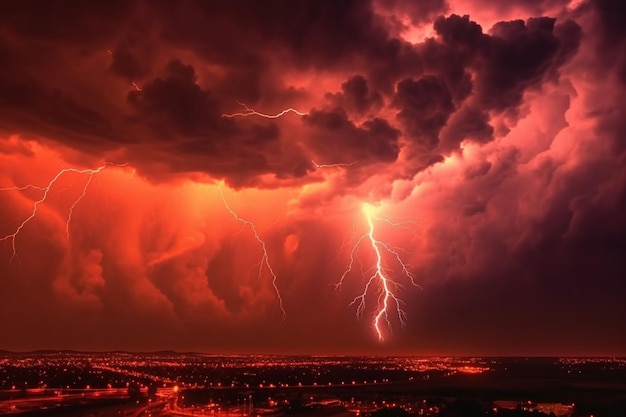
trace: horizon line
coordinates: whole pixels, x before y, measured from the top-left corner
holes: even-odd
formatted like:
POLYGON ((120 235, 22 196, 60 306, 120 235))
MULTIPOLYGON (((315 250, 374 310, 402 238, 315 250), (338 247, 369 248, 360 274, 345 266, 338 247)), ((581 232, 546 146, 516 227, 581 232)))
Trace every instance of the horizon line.
POLYGON ((139 355, 156 354, 199 355, 220 357, 239 356, 295 357, 342 357, 346 358, 369 357, 388 358, 393 357, 397 358, 401 357, 422 358, 482 358, 486 359, 493 358, 563 358, 582 359, 605 358, 626 359, 626 354, 592 354, 580 355, 530 354, 489 354, 485 355, 475 354, 422 354, 394 353, 387 354, 373 353, 259 353, 245 352, 223 353, 213 353, 197 351, 180 351, 169 349, 147 350, 130 350, 122 349, 100 350, 60 349, 49 348, 44 349, 20 350, 0 349, 0 354, 23 354, 64 353, 87 354, 134 354, 139 355))

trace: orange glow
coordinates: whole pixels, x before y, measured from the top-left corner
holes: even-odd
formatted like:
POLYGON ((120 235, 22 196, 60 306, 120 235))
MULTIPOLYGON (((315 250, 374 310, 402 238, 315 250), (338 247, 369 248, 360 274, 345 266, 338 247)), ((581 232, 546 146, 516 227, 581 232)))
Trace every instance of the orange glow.
MULTIPOLYGON (((409 352, 415 346, 427 351, 461 352, 465 333, 484 335, 470 344, 478 352, 494 340, 507 316, 530 328, 535 317, 554 315, 540 330, 549 348, 573 342, 572 327, 600 327, 604 336, 588 344, 611 345, 612 320, 622 308, 607 288, 621 283, 623 264, 616 247, 625 231, 624 204, 623 62, 609 59, 623 49, 618 23, 605 21, 611 2, 579 0, 528 2, 374 0, 370 2, 293 2, 267 7, 252 2, 245 8, 231 2, 182 2, 177 5, 134 3, 129 7, 81 7, 65 10, 51 1, 47 15, 60 17, 59 24, 41 25, 19 1, 3 15, 0 45, 7 62, 0 75, 0 313, 16 318, 2 328, 9 348, 180 349, 187 351, 409 352), (556 300, 535 315, 514 314, 521 304, 503 302, 512 287, 529 296, 556 300), (557 291, 534 295, 545 279, 565 280, 572 275, 569 298, 557 291), (588 302, 593 319, 570 322, 567 313, 588 302), (607 277, 605 287, 592 282, 591 276, 607 277), (503 314, 485 322, 490 308, 503 314), (597 308, 603 298, 615 303, 597 308), (82 337, 87 327, 94 340, 82 337)), ((528 342, 516 336, 494 346, 528 342)))
POLYGON ((486 367, 474 366, 463 366, 458 368, 458 371, 462 373, 469 374, 479 374, 490 370, 486 367))
POLYGON ((74 200, 69 208, 65 228, 67 237, 69 240, 70 232, 70 223, 72 219, 73 212, 75 208, 85 196, 88 188, 94 176, 108 166, 108 163, 95 169, 81 169, 69 168, 60 170, 45 187, 36 186, 30 184, 23 186, 2 188, 0 191, 23 191, 29 189, 35 189, 43 192, 41 198, 34 201, 32 209, 30 213, 17 227, 13 232, 1 238, 0 241, 4 241, 8 240, 11 242, 12 252, 11 261, 17 256, 16 239, 24 227, 32 220, 36 217, 39 205, 45 202, 52 188, 59 179, 66 174, 73 173, 88 176, 83 188, 82 193, 74 200))
POLYGON ((286 236, 284 243, 284 249, 286 254, 290 256, 294 254, 294 252, 298 249, 299 243, 299 239, 297 235, 293 234, 290 234, 286 236))
POLYGON ((218 186, 218 190, 225 206, 229 213, 239 222, 247 226, 249 226, 253 233, 255 238, 261 246, 263 252, 261 261, 259 263, 259 279, 261 279, 264 266, 268 271, 272 278, 272 285, 275 291, 279 303, 279 307, 282 313, 283 321, 287 315, 283 305, 283 301, 277 283, 278 278, 270 262, 267 249, 267 246, 264 240, 259 235, 256 225, 250 221, 242 218, 229 206, 223 193, 222 188, 218 186))

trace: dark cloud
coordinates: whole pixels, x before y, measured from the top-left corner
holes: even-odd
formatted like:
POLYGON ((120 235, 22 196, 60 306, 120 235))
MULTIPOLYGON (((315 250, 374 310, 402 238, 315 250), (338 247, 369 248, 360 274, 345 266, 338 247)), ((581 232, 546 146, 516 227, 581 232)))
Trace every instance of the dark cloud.
POLYGON ((626 5, 622 2, 618 0, 592 0, 590 3, 594 9, 599 13, 599 23, 602 29, 602 34, 606 45, 611 46, 617 44, 624 43, 626 40, 626 29, 623 23, 623 17, 626 12, 626 5))
POLYGON ((185 65, 178 60, 174 60, 167 64, 163 78, 157 78, 145 84, 141 91, 131 91, 128 96, 128 101, 139 113, 145 124, 154 128, 154 135, 163 134, 169 136, 180 134, 187 136, 205 135, 216 128, 220 121, 221 117, 217 100, 211 96, 209 92, 203 90, 196 82, 196 76, 194 68, 190 65, 185 65), (163 128, 171 128, 173 132, 169 132, 163 128))
POLYGON ((54 3, 33 1, 15 2, 9 2, 3 5, 3 12, 0 20, 4 25, 24 37, 38 41, 51 42, 59 42, 91 48, 101 46, 110 40, 111 33, 116 33, 128 20, 138 2, 129 2, 118 0, 100 4, 88 4, 79 0, 64 0, 54 3))
POLYGON ((443 127, 454 110, 454 106, 451 95, 446 86, 441 80, 435 77, 426 77, 418 80, 406 79, 398 83, 396 93, 393 99, 392 105, 399 110, 397 117, 402 124, 408 137, 426 151, 431 151, 439 145, 439 132, 443 127))
POLYGON ((490 141, 493 137, 494 129, 489 123, 490 119, 488 113, 477 109, 468 105, 463 107, 453 114, 449 119, 447 125, 441 132, 441 148, 445 151, 456 149, 463 140, 468 140, 480 143, 484 143, 490 141))
POLYGON ((333 164, 338 163, 353 163, 358 162, 359 166, 374 162, 384 162, 389 163, 395 161, 399 152, 399 140, 400 132, 394 128, 384 119, 376 118, 366 121, 359 126, 350 121, 345 111, 339 108, 329 110, 312 110, 309 115, 304 117, 305 126, 310 128, 309 145, 320 162, 333 164))
POLYGON ((333 67, 344 64, 356 56, 374 54, 385 48, 387 43, 386 28, 373 12, 368 1, 347 0, 336 3, 330 3, 307 0, 297 3, 282 1, 259 4, 248 1, 237 0, 230 2, 193 2, 187 1, 166 5, 163 9, 163 18, 171 23, 164 29, 166 39, 192 48, 208 59, 235 65, 259 65, 265 54, 275 48, 284 49, 298 65, 318 67, 333 67), (218 38, 219 42, 206 42, 218 38))
POLYGON ((355 75, 341 85, 342 93, 332 94, 328 94, 327 98, 331 100, 335 106, 342 107, 350 113, 355 113, 359 115, 365 115, 370 111, 377 111, 381 109, 383 105, 383 99, 381 93, 369 91, 367 80, 361 75, 355 75))
POLYGON ((440 16, 434 21, 433 26, 436 32, 445 44, 457 47, 461 52, 465 52, 470 57, 478 50, 482 42, 488 37, 483 33, 482 26, 471 20, 469 16, 461 16, 453 14, 448 17, 440 16))
MULTIPOLYGON (((284 179, 303 176, 312 168, 311 164, 296 147, 283 146, 281 131, 276 122, 267 120, 235 119, 222 117, 221 106, 218 99, 209 91, 205 90, 198 85, 194 67, 175 59, 166 65, 163 75, 145 83, 140 91, 131 91, 128 95, 128 102, 137 111, 130 119, 130 123, 140 129, 147 129, 147 143, 155 145, 148 154, 168 164, 172 172, 198 171, 223 179, 235 187, 254 183, 256 178, 265 174, 272 174, 277 178, 284 179)), ((152 163, 141 148, 135 155, 131 154, 139 165, 152 163)), ((151 175, 168 175, 154 172, 147 168, 151 175)))
POLYGON ((59 140, 79 149, 89 150, 96 153, 117 146, 124 140, 106 115, 101 112, 97 106, 82 102, 70 92, 55 87, 51 85, 44 85, 37 79, 26 74, 15 73, 6 69, 0 71, 0 88, 4 92, 0 98, 0 105, 3 115, 0 119, 0 130, 9 135, 19 132, 26 137, 31 137, 59 140))
MULTIPOLYGON (((12 6, 7 14, 13 17, 5 46, 13 64, 0 72, 0 81, 8 92, 3 98, 8 117, 0 121, 7 132, 18 129, 103 155, 118 148, 147 175, 170 172, 199 171, 238 184, 258 183, 259 177, 269 174, 278 179, 304 178, 312 168, 307 161, 320 156, 332 161, 364 158, 363 165, 372 160, 395 161, 401 141, 411 141, 416 171, 456 148, 461 140, 488 141, 492 133, 487 118, 490 110, 515 114, 525 91, 540 86, 577 48, 578 25, 568 22, 555 26, 554 19, 542 18, 496 24, 490 36, 467 17, 453 15, 436 19, 433 25, 439 37, 415 46, 393 36, 370 2, 343 1, 338 4, 314 1, 273 3, 260 5, 245 1, 200 3, 184 0, 148 8, 141 2, 113 5, 104 11, 95 31, 82 27, 91 23, 93 9, 66 1, 40 9, 53 16, 67 14, 72 23, 62 28, 31 27, 24 18, 34 5, 26 1, 23 8, 12 6), (376 118, 386 104, 398 110, 397 118, 406 137, 384 132, 382 119, 357 127, 346 127, 348 137, 359 136, 359 146, 339 146, 333 156, 317 147, 318 140, 293 142, 286 137, 300 127, 292 122, 221 118, 224 108, 232 109, 236 102, 267 103, 280 110, 279 99, 319 100, 325 92, 300 90, 284 81, 282 72, 293 73, 308 69, 356 73, 341 84, 341 93, 327 95, 336 109, 328 113, 328 119, 344 117, 345 127, 352 116, 376 118), (126 81, 127 101, 115 101, 95 86, 87 97, 55 57, 82 57, 85 67, 92 60, 106 58, 98 75, 107 70, 126 81), (84 29, 92 50, 65 40, 84 29), (29 55, 15 39, 33 39, 40 51, 29 55), (178 56, 180 49, 191 52, 187 61, 178 56), (54 77, 46 78, 45 66, 51 66, 54 77), (40 34, 59 30, 49 40, 40 34), (151 149, 139 149, 139 143, 152 143, 151 149), (439 137, 445 125, 445 138, 439 137)), ((377 6, 404 10, 415 19, 430 19, 447 8, 442 1, 427 2, 416 6, 400 1, 382 3, 377 6)), ((111 78, 106 83, 120 90, 120 83, 111 78)), ((322 116, 312 113, 309 125, 322 116)), ((343 139, 337 143, 351 143, 354 139, 343 139)))
POLYGON ((147 71, 131 49, 123 46, 118 48, 112 53, 113 61, 111 65, 112 70, 121 76, 125 77, 130 81, 138 80, 147 74, 147 71))
POLYGON ((626 11, 626 7, 623 2, 612 0, 595 0, 589 2, 587 6, 597 14, 596 18, 593 22, 593 30, 601 35, 596 44, 596 59, 604 63, 602 66, 592 66, 591 71, 609 72, 615 68, 616 74, 623 84, 626 84, 626 31, 622 17, 626 11))
MULTIPOLYGON (((433 23, 439 39, 430 39, 418 47, 427 72, 436 72, 438 76, 428 76, 416 81, 410 79, 399 82, 392 105, 400 110, 397 117, 404 127, 404 133, 418 143, 423 150, 447 153, 457 148, 462 140, 471 140, 483 143, 493 139, 494 128, 490 123, 490 112, 504 113, 515 121, 521 117, 519 107, 527 91, 540 88, 544 82, 557 79, 559 68, 577 51, 581 33, 580 27, 570 20, 556 26, 553 18, 532 18, 525 22, 521 20, 497 23, 490 34, 483 33, 482 28, 468 17, 453 14, 448 17, 440 17, 433 23)), ((506 128, 499 126, 500 131, 507 132, 506 128)))
MULTIPOLYGON (((127 169, 109 166, 93 178, 87 197, 76 205, 69 240, 65 234, 68 200, 82 189, 86 176, 69 176, 53 188, 50 200, 16 240, 20 262, 10 263, 11 239, 0 242, 2 315, 26 308, 6 330, 16 346, 34 346, 61 336, 67 343, 80 345, 85 325, 91 323, 100 343, 113 348, 195 343, 200 349, 257 346, 308 350, 334 346, 371 349, 368 319, 354 324, 353 311, 345 308, 361 288, 358 276, 337 296, 330 285, 343 271, 351 223, 357 235, 367 226, 358 205, 364 200, 380 204, 381 216, 396 210, 418 226, 399 241, 425 291, 402 293, 410 313, 409 335, 398 331, 399 347, 474 348, 496 354, 514 348, 501 334, 532 350, 533 322, 544 345, 568 347, 553 335, 574 343, 577 331, 590 335, 596 321, 607 344, 623 316, 625 209, 625 71, 623 1, 592 0, 569 12, 565 0, 494 2, 475 0, 470 4, 490 17, 454 15, 454 2, 393 0, 363 1, 178 1, 161 2, 12 2, 4 4, 0 22, 0 157, 2 186, 45 183, 59 166, 93 166, 103 160, 128 163, 127 169), (275 330, 276 297, 269 281, 250 272, 260 249, 245 223, 234 221, 211 187, 194 181, 221 181, 241 190, 242 210, 258 227, 275 264, 289 317, 283 330, 275 330), (413 44, 401 37, 408 21, 434 30, 433 37, 413 44), (134 168, 141 177, 120 182, 134 168), (273 119, 285 107, 299 110, 273 119), (157 333, 146 323, 163 325, 157 333), (589 321, 584 326, 567 317, 589 321)), ((32 209, 36 189, 2 191, 2 216, 10 223, 32 209)), ((404 233, 390 227, 379 236, 394 239, 404 233)))
POLYGON ((470 20, 468 16, 451 15, 447 18, 441 17, 436 20, 434 26, 445 45, 460 53, 467 65, 475 71, 475 83, 474 92, 475 98, 483 109, 502 111, 514 109, 521 103, 524 92, 529 88, 537 87, 551 74, 576 52, 581 34, 579 26, 572 22, 566 22, 555 28, 555 19, 546 17, 504 22, 499 22, 493 27, 490 35, 483 34, 480 26, 470 20))

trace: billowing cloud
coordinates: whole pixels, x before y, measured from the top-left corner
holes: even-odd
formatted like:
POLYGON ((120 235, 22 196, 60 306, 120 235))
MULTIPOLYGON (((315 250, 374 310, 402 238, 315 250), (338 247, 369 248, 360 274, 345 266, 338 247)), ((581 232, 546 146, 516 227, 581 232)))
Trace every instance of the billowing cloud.
POLYGON ((0 18, 0 169, 0 313, 10 319, 8 349, 49 347, 150 349, 171 348, 211 351, 337 352, 472 353, 560 353, 575 343, 572 353, 623 354, 624 337, 614 335, 625 308, 616 295, 624 291, 625 125, 626 48, 621 1, 511 1, 506 6, 480 0, 466 2, 385 0, 326 2, 200 2, 188 0, 155 4, 139 0, 98 5, 74 1, 41 4, 29 1, 8 5, 0 18), (370 239, 382 242, 383 262, 408 318, 393 316, 382 346, 370 332, 377 307, 380 276, 360 300, 377 260, 370 239), (360 321, 354 317, 361 299, 365 302, 360 321), (86 327, 93 334, 89 342, 81 337, 86 327))

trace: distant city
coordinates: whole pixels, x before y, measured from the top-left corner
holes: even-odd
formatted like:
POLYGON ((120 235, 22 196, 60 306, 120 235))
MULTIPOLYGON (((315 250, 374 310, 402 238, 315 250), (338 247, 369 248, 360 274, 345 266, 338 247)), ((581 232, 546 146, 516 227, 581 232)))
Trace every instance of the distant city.
POLYGON ((0 414, 31 416, 151 416, 274 417, 287 416, 316 417, 323 416, 354 417, 469 416, 626 416, 626 358, 481 358, 459 357, 355 357, 242 355, 228 356, 167 352, 141 353, 87 353, 68 351, 40 351, 25 353, 0 352, 0 414))

